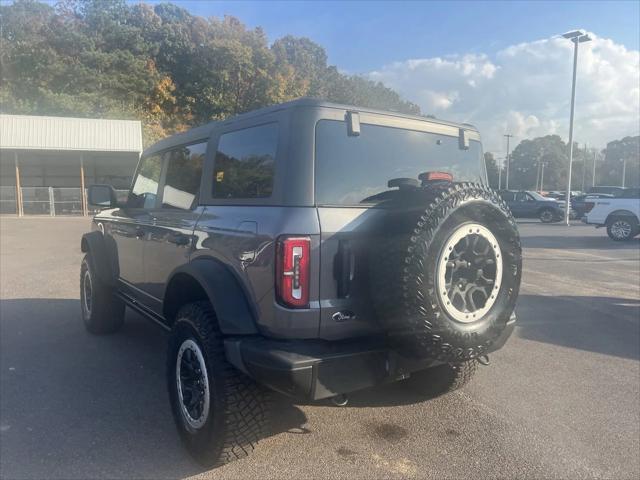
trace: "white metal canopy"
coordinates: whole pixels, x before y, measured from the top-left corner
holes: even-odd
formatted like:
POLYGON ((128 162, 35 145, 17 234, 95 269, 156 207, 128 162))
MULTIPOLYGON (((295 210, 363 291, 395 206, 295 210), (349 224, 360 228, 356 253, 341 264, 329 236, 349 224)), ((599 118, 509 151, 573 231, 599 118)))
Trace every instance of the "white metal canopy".
POLYGON ((141 121, 77 118, 41 116, 32 116, 0 114, 0 148, 15 150, 101 151, 106 152, 135 152, 140 153, 142 149, 141 121))

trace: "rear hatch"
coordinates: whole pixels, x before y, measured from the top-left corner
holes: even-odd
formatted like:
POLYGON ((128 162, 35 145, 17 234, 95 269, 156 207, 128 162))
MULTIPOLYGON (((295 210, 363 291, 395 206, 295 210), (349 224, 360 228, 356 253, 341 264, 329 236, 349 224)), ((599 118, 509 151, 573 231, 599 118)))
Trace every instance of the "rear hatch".
POLYGON ((345 120, 325 119, 317 121, 315 135, 315 196, 321 231, 320 301, 321 311, 320 338, 337 339, 378 333, 369 285, 369 266, 374 259, 369 252, 372 237, 392 223, 384 203, 400 188, 407 186, 414 188, 423 185, 428 172, 445 172, 451 175, 454 182, 471 181, 485 183, 486 176, 481 144, 477 132, 443 124, 383 115, 350 113, 345 115, 345 120))

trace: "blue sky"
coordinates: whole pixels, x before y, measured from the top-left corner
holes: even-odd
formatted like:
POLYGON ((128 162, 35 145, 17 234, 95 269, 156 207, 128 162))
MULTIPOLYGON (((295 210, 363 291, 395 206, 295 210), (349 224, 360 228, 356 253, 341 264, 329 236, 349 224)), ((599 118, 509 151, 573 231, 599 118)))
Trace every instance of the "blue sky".
POLYGON ((364 73, 395 61, 452 54, 480 52, 491 54, 510 45, 549 37, 577 27, 591 31, 634 50, 639 48, 640 1, 599 1, 565 2, 540 1, 528 2, 470 2, 464 1, 402 2, 334 1, 320 2, 190 1, 175 1, 194 14, 205 16, 230 14, 238 17, 249 26, 262 26, 272 41, 288 33, 308 37, 325 47, 331 63, 348 72, 364 73))

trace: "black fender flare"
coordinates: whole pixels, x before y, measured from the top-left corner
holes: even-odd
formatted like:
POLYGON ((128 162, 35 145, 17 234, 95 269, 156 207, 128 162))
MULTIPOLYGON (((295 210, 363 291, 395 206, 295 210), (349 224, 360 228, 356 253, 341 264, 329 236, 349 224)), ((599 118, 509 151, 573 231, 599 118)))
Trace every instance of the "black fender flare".
POLYGON ((230 270, 219 261, 210 257, 196 258, 189 263, 181 266, 174 270, 170 276, 165 291, 163 306, 163 313, 166 319, 171 316, 168 311, 167 296, 171 290, 172 283, 178 276, 186 274, 197 282, 205 292, 216 314, 220 331, 226 335, 249 335, 259 333, 254 320, 255 316, 251 309, 247 294, 242 287, 240 282, 230 270))
POLYGON ((117 262, 114 263, 113 255, 109 255, 115 247, 113 244, 110 248, 103 234, 99 231, 92 231, 83 235, 81 241, 81 251, 91 255, 92 261, 98 277, 103 283, 112 287, 115 286, 118 276, 118 267, 117 262))

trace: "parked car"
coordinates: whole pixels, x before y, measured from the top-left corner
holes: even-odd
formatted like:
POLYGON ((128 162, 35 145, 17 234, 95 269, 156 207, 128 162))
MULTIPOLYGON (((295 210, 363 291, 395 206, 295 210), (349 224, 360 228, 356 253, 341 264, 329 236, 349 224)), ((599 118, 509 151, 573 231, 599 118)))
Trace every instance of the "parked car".
POLYGON ((259 438, 268 413, 264 397, 268 388, 303 399, 335 398, 345 404, 344 394, 380 383, 404 379, 430 394, 452 390, 467 382, 486 355, 502 347, 515 327, 514 309, 521 276, 521 247, 516 225, 506 206, 487 185, 479 133, 472 126, 305 99, 271 107, 196 128, 161 141, 143 152, 126 203, 119 203, 109 185, 89 187, 89 202, 104 209, 93 218, 93 231, 83 236, 80 290, 82 319, 89 333, 115 333, 122 325, 126 305, 168 330, 167 385, 176 426, 189 451, 203 464, 214 466, 248 454, 259 438))
POLYGON ((534 191, 513 191, 502 190, 499 194, 507 204, 516 218, 538 218, 545 223, 549 223, 562 220, 564 217, 564 204, 553 199, 545 197, 534 191))
POLYGON ((587 193, 592 194, 599 193, 612 195, 614 197, 620 196, 624 192, 625 188, 620 186, 593 186, 588 189, 587 193))
POLYGON ((594 225, 598 228, 602 227, 606 227, 608 236, 615 241, 624 241, 629 240, 640 234, 640 188, 630 188, 624 190, 619 197, 615 197, 603 199, 595 199, 592 201, 587 200, 587 212, 583 219, 585 223, 594 225))
POLYGON ((571 200, 571 206, 575 214, 576 218, 581 219, 586 213, 590 204, 592 206, 594 200, 599 199, 613 198, 613 196, 609 194, 599 193, 593 194, 586 194, 574 197, 571 200))

